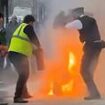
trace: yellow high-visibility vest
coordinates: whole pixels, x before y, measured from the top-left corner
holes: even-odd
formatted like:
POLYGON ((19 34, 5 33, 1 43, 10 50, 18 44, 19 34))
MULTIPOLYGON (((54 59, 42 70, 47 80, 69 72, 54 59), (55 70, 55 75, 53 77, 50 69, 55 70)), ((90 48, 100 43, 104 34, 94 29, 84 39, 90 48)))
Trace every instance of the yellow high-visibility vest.
POLYGON ((32 48, 32 43, 30 41, 30 39, 29 39, 27 34, 25 33, 24 32, 25 27, 29 24, 23 23, 16 29, 16 30, 13 34, 10 44, 9 49, 9 51, 17 52, 24 55, 29 56, 33 55, 32 54, 33 46, 32 48))

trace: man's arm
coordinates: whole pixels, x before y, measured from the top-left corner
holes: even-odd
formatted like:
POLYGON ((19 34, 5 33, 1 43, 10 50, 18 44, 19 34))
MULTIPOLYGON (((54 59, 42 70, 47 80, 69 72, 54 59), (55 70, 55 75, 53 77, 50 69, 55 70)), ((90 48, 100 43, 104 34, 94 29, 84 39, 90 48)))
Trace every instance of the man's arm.
POLYGON ((24 32, 28 35, 29 38, 36 47, 37 45, 37 50, 34 46, 33 50, 32 54, 33 52, 33 54, 36 58, 36 62, 38 70, 44 70, 44 59, 43 50, 40 45, 40 43, 35 32, 34 31, 33 27, 29 25, 25 28, 24 32))
POLYGON ((29 38, 32 42, 34 44, 38 47, 40 47, 40 43, 36 34, 32 26, 30 25, 26 26, 26 28, 24 30, 24 31, 28 36, 29 38))
POLYGON ((70 22, 65 25, 65 27, 69 29, 72 28, 79 30, 83 28, 83 26, 80 20, 75 20, 71 22, 70 22))

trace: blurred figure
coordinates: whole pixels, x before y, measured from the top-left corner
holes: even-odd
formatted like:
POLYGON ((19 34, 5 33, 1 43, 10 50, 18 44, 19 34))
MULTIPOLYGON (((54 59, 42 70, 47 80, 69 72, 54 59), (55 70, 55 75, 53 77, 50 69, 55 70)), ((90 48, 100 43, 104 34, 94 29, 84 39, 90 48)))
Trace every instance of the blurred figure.
POLYGON ((55 28, 64 27, 66 23, 71 21, 72 19, 71 10, 68 11, 70 12, 66 15, 65 11, 60 11, 56 16, 53 23, 53 28, 55 28))
MULTIPOLYGON (((11 38, 13 34, 13 33, 19 25, 19 23, 17 21, 17 17, 14 15, 13 15, 10 20, 6 27, 6 34, 7 46, 9 46, 11 39, 11 38)), ((5 68, 8 69, 11 67, 11 64, 8 58, 6 58, 6 63, 5 68)))
POLYGON ((83 47, 84 54, 83 55, 81 63, 81 68, 80 72, 83 78, 89 92, 89 95, 90 96, 83 98, 88 100, 93 99, 100 99, 100 94, 95 84, 94 79, 94 72, 96 68, 96 66, 98 62, 99 56, 102 48, 105 47, 105 42, 101 40, 99 31, 96 20, 92 17, 84 15, 84 8, 82 7, 78 8, 76 8, 72 10, 72 14, 74 19, 74 21, 66 24, 66 28, 73 28, 78 29, 78 30, 80 34, 79 39, 80 37, 81 44, 82 42, 84 46, 83 47))
POLYGON ((64 11, 60 11, 57 15, 54 20, 53 27, 56 28, 60 27, 65 25, 65 19, 66 21, 65 17, 66 19, 65 12, 64 11))
POLYGON ((4 27, 4 17, 2 13, 0 13, 0 71, 4 69, 4 61, 5 57, 3 56, 6 54, 3 55, 4 52, 5 54, 5 50, 1 50, 4 49, 6 46, 6 31, 4 27))
MULTIPOLYGON (((4 84, 2 80, 2 73, 4 68, 4 59, 5 59, 6 53, 7 53, 6 40, 5 36, 6 36, 6 32, 4 27, 4 15, 2 13, 0 13, 0 88, 4 84)), ((0 96, 0 103, 1 105, 7 105, 8 103, 4 102, 5 100, 4 97, 2 97, 3 93, 2 89, 0 90, 0 94, 1 96, 0 96), (1 91, 2 91, 2 92, 1 91), (2 93, 2 94, 1 94, 2 93)))
MULTIPOLYGON (((5 38, 6 33, 5 33, 5 29, 4 26, 3 26, 4 24, 3 23, 4 23, 4 17, 2 13, 0 13, 0 88, 4 84, 2 79, 3 69, 4 69, 4 59, 5 59, 5 56, 7 52, 7 47, 6 47, 6 38, 5 38)), ((2 105, 2 104, 4 105, 5 104, 6 105, 8 104, 3 102, 4 101, 4 98, 0 96, 0 103, 2 105), (4 104, 3 104, 4 103, 4 104)), ((1 89, 0 92, 1 92, 1 89)), ((1 93, 0 93, 1 94, 1 93)))
POLYGON ((25 98, 29 98, 31 97, 29 93, 26 85, 29 75, 29 64, 28 57, 30 57, 31 56, 33 51, 33 47, 32 45, 33 43, 35 47, 34 52, 34 54, 36 49, 40 49, 40 44, 35 32, 34 31, 33 27, 33 23, 36 22, 36 21, 32 15, 28 15, 26 16, 25 17, 23 21, 24 22, 20 24, 20 25, 15 31, 12 36, 11 42, 9 48, 9 52, 8 56, 10 60, 13 64, 14 65, 19 76, 18 79, 15 92, 14 101, 16 103, 26 103, 29 101, 23 99, 25 98))
POLYGON ((17 17, 14 15, 13 15, 10 20, 6 27, 6 33, 7 45, 9 46, 10 41, 13 34, 13 33, 19 25, 19 23, 17 21, 17 17))
POLYGON ((21 24, 23 20, 19 17, 17 19, 18 24, 21 24))

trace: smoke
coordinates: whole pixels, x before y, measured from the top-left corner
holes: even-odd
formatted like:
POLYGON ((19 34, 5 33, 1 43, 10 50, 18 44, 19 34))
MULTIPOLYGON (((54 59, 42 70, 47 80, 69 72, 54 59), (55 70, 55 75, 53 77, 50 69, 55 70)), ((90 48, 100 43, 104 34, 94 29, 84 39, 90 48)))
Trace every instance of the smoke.
MULTIPOLYGON (((104 3, 105 5, 105 0, 80 0, 41 0, 45 5, 46 9, 46 13, 47 17, 44 24, 43 25, 41 24, 40 30, 39 34, 41 35, 38 36, 41 43, 41 45, 44 51, 45 59, 45 66, 46 66, 45 70, 38 73, 34 72, 35 68, 35 63, 34 59, 31 66, 32 72, 34 75, 35 73, 34 77, 31 77, 32 83, 30 80, 29 87, 30 91, 32 94, 41 88, 42 90, 37 92, 48 92, 50 85, 55 82, 55 86, 55 87, 59 86, 56 84, 57 83, 60 85, 64 84, 65 80, 67 83, 69 79, 76 78, 74 79, 75 83, 75 87, 73 91, 74 92, 75 90, 75 94, 71 93, 69 94, 76 96, 80 95, 80 96, 85 94, 84 92, 85 88, 82 80, 78 72, 79 72, 80 64, 82 53, 82 46, 78 38, 78 31, 74 30, 68 30, 62 27, 63 24, 65 24, 65 20, 62 15, 59 20, 60 20, 57 24, 62 26, 54 29, 53 24, 54 26, 54 22, 58 14, 62 11, 66 12, 65 13, 64 16, 68 14, 69 13, 71 9, 78 7, 84 7, 86 12, 93 15, 96 19, 99 27, 102 39, 104 39, 105 40, 105 15, 104 11, 105 9, 104 3), (73 67, 73 71, 75 71, 74 75, 69 74, 67 70, 68 68, 67 69, 69 58, 69 54, 71 51, 74 55, 76 59, 75 64, 77 65, 73 67), (79 87, 79 93, 78 90, 78 85, 79 87), (99 5, 100 3, 100 7, 99 5)), ((98 65, 96 69, 95 76, 96 83, 98 88, 103 96, 104 96, 105 92, 105 82, 104 84, 105 76, 104 66, 105 62, 105 58, 104 49, 101 53, 98 65)), ((3 78, 5 78, 7 82, 8 79, 10 84, 11 80, 9 77, 15 78, 16 79, 16 72, 11 73, 10 71, 7 71, 8 77, 7 75, 3 78)), ((13 79, 13 83, 17 81, 13 79)), ((13 93, 13 89, 11 89, 11 93, 13 93)), ((36 93, 37 97, 39 96, 36 93)))
MULTIPOLYGON (((66 13, 63 15, 67 15, 70 11, 72 9, 78 7, 84 7, 86 12, 87 13, 91 15, 96 18, 100 31, 102 39, 105 39, 104 33, 105 35, 104 26, 105 28, 104 24, 105 20, 104 21, 105 15, 103 12, 105 8, 104 7, 104 0, 101 1, 101 2, 98 0, 94 0, 90 2, 88 1, 90 0, 49 0, 43 0, 43 1, 47 7, 48 11, 47 12, 47 18, 46 22, 42 28, 41 31, 41 35, 39 39, 40 39, 42 46, 44 50, 47 61, 47 66, 49 66, 47 69, 51 71, 53 66, 53 69, 57 69, 54 72, 59 69, 63 68, 64 70, 65 63, 67 67, 67 55, 65 56, 69 51, 73 51, 73 52, 77 57, 78 62, 77 66, 78 65, 76 69, 79 69, 80 62, 82 54, 82 46, 79 41, 78 36, 78 32, 75 30, 72 31, 72 30, 69 31, 65 29, 60 27, 59 29, 54 29, 53 26, 55 19, 60 12, 63 11, 66 13), (101 7, 98 6, 100 2, 101 6, 101 7), (78 50, 78 54, 76 53, 78 50), (78 46, 80 47, 75 47, 78 46), (54 67, 57 66, 59 67, 54 67), (63 58, 64 56, 65 58, 63 58), (62 65, 64 66, 61 66, 62 65)), ((104 66, 103 66, 105 62, 104 61, 105 56, 104 54, 104 50, 103 50, 100 56, 99 63, 97 67, 97 69, 95 73, 95 78, 97 86, 102 94, 103 96, 104 92, 104 89, 105 85, 101 85, 104 83, 104 66)), ((65 19, 61 18, 61 19, 58 23, 62 22, 62 25, 65 19)), ((63 72, 64 74, 64 71, 63 72)))
MULTIPOLYGON (((84 96, 85 94, 85 87, 82 79, 79 73, 80 69, 81 60, 82 54, 82 46, 79 40, 79 34, 77 30, 69 30, 64 28, 64 25, 66 22, 71 20, 71 17, 66 17, 71 10, 72 9, 78 7, 84 7, 86 12, 93 15, 96 19, 102 36, 102 39, 105 39, 104 33, 105 34, 104 28, 105 22, 104 17, 105 19, 105 13, 103 12, 105 8, 104 5, 104 0, 98 1, 100 0, 92 0, 90 3, 89 0, 40 0, 40 2, 44 3, 44 4, 46 8, 46 19, 44 23, 45 24, 40 24, 40 29, 38 32, 38 37, 40 41, 42 47, 44 51, 45 63, 45 70, 36 73, 36 67, 34 57, 31 58, 33 58, 31 64, 31 73, 32 71, 31 78, 28 84, 30 91, 32 95, 36 94, 36 99, 39 95, 39 98, 41 98, 39 94, 45 94, 43 95, 47 94, 48 95, 49 90, 53 88, 53 91, 56 96, 57 92, 56 94, 57 91, 59 94, 60 86, 68 86, 69 81, 72 81, 71 88, 72 89, 73 87, 73 90, 69 93, 66 95, 75 96, 84 96), (71 52, 75 58, 75 65, 73 66, 72 71, 68 70, 69 60, 69 56, 71 52), (100 3, 101 7, 98 6, 100 3), (56 27, 52 26, 55 24, 56 27), (38 95, 37 93, 38 91, 39 93, 38 95), (79 86, 79 91, 78 89, 79 86)), ((103 96, 105 94, 104 90, 105 86, 104 82, 105 78, 104 73, 105 75, 104 66, 105 61, 104 60, 105 56, 104 54, 104 50, 103 50, 100 56, 99 62, 95 74, 95 78, 97 86, 103 96)), ((14 74, 9 74, 11 75, 6 77, 11 77, 16 78, 16 72, 15 75, 14 74)), ((16 80, 12 79, 15 81, 16 83, 16 80)))

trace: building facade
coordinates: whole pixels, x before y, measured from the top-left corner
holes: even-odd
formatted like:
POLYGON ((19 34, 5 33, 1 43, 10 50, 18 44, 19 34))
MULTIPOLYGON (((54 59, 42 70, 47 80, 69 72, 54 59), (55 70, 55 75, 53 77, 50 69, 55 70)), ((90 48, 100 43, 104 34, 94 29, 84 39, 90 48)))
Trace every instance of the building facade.
POLYGON ((9 13, 8 15, 9 11, 8 13, 9 8, 8 10, 8 4, 9 0, 0 0, 0 12, 3 13, 6 18, 6 23, 8 23, 8 17, 9 13))
MULTIPOLYGON (((46 7, 46 3, 44 1, 46 0, 12 0, 12 1, 11 5, 12 4, 11 8, 12 6, 12 11, 13 13, 13 8, 16 7, 26 7, 31 8, 32 12, 33 16, 34 15, 38 22, 43 23, 43 22, 46 17, 46 11, 47 11, 46 7)), ((11 12, 11 14, 12 14, 12 13, 11 12)))

